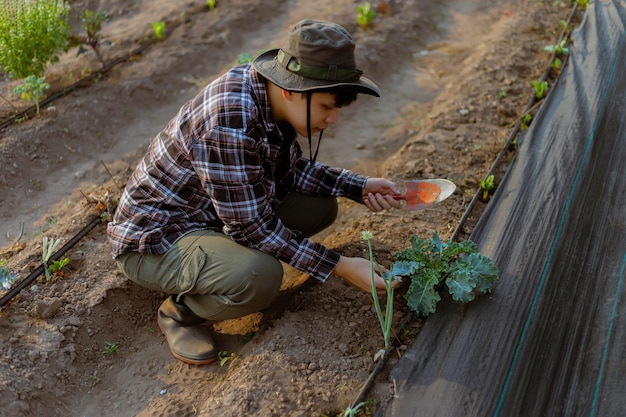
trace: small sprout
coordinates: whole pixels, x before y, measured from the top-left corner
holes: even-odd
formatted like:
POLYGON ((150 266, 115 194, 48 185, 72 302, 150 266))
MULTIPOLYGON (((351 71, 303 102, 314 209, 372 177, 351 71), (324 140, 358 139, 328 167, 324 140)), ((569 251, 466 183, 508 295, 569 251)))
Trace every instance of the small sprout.
POLYGON ((48 269, 52 279, 63 276, 63 269, 69 262, 69 257, 68 259, 67 257, 62 259, 54 261, 49 265, 48 269))
POLYGON ((372 8, 370 2, 366 2, 361 5, 357 6, 357 22, 362 29, 365 30, 368 28, 371 21, 375 17, 375 12, 372 8))
POLYGON ((530 113, 527 113, 523 116, 522 121, 520 128, 521 130, 525 130, 529 127, 533 117, 532 116, 530 113))
POLYGON ((534 80, 533 82, 532 80, 532 84, 535 90, 535 96, 538 100, 539 99, 543 98, 548 88, 548 82, 544 80, 544 81, 539 82, 534 80))
POLYGON ((9 290, 16 278, 16 276, 7 266, 6 268, 7 260, 2 258, 0 261, 0 289, 5 290, 9 290))
POLYGON ((240 53, 237 59, 237 64, 239 65, 248 63, 253 61, 253 57, 249 54, 244 52, 242 53, 240 53))
POLYGON ((229 354, 229 352, 224 350, 219 352, 217 357, 220 364, 220 366, 224 366, 227 362, 235 358, 237 353, 233 352, 229 354))
POLYGON ((36 106, 36 111, 38 115, 40 111, 40 101, 44 96, 44 92, 50 88, 50 84, 46 83, 44 77, 37 77, 34 75, 30 75, 25 78, 23 84, 17 86, 14 90, 14 94, 18 95, 22 99, 26 101, 33 101, 36 106))
POLYGON ((552 70, 553 68, 557 73, 559 72, 561 68, 562 62, 557 56, 552 63, 551 66, 552 70))
POLYGON ((119 345, 115 343, 111 342, 105 342, 105 347, 103 353, 106 354, 115 354, 119 353, 120 349, 119 345))
POLYGON ((349 407, 343 411, 343 413, 338 417, 356 417, 358 412, 362 407, 366 405, 366 403, 365 402, 361 402, 353 408, 349 407))
POLYGON ((508 88, 506 87, 502 87, 499 92, 499 97, 502 98, 506 98, 508 94, 508 88))
POLYGON ((549 45, 544 47, 544 51, 552 53, 556 53, 554 54, 558 56, 565 55, 569 54, 569 49, 565 47, 566 41, 564 38, 558 45, 549 45))
POLYGON ((207 6, 209 10, 209 11, 213 11, 215 9, 216 5, 216 0, 207 0, 207 6))
POLYGON ((51 273, 50 268, 48 264, 49 258, 53 255, 54 251, 59 244, 60 243, 60 239, 53 240, 48 238, 47 236, 43 236, 42 253, 42 259, 46 280, 47 281, 51 280, 51 273))
POLYGON ((155 35, 158 41, 162 41, 165 37, 165 31, 166 23, 164 22, 152 22, 152 28, 155 35))
POLYGON ((490 191, 495 187, 494 182, 494 175, 492 174, 480 182, 481 188, 483 192, 482 196, 484 201, 488 200, 489 194, 490 191))
POLYGON ((580 9, 584 11, 587 8, 588 4, 588 0, 576 0, 577 5, 580 9))

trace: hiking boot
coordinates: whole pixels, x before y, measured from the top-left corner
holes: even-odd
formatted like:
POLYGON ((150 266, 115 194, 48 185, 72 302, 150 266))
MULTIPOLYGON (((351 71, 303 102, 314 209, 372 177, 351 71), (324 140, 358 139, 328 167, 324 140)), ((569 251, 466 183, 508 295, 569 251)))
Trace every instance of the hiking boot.
POLYGON ((158 323, 159 327, 166 338, 170 351, 175 358, 189 364, 198 365, 208 364, 217 360, 217 350, 213 339, 202 325, 206 320, 196 315, 185 305, 175 301, 174 296, 170 296, 163 302, 158 311, 158 323))

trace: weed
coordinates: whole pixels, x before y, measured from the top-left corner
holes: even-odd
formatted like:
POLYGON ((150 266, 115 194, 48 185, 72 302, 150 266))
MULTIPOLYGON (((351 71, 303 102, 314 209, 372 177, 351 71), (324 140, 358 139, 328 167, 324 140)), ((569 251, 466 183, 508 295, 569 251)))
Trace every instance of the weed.
POLYGON ((227 362, 235 358, 236 357, 236 353, 234 352, 230 353, 230 355, 228 351, 220 351, 217 357, 220 364, 220 366, 224 366, 227 362))
POLYGON ((548 88, 548 82, 544 80, 544 81, 539 82, 534 80, 531 82, 535 90, 535 96, 538 100, 539 99, 543 98, 548 88))
POLYGON ((502 98, 506 98, 508 94, 508 88, 506 87, 502 87, 499 92, 499 97, 502 98))
POLYGON ((59 59, 57 54, 67 48, 67 35, 70 29, 67 19, 67 15, 70 8, 66 1, 50 0, 5 0, 0 3, 0 65, 9 76, 16 79, 22 79, 32 75, 39 77, 43 75, 49 62, 57 62, 59 59))
POLYGON ((495 187, 494 182, 494 176, 493 174, 488 176, 484 179, 480 181, 480 184, 482 192, 482 197, 484 201, 488 200, 489 196, 489 192, 495 187))
POLYGON ((120 347, 118 344, 111 342, 105 342, 105 347, 103 353, 106 354, 116 354, 120 352, 120 347))
POLYGON ((22 99, 26 101, 33 101, 36 106, 36 111, 39 115, 40 107, 40 101, 44 96, 44 91, 50 88, 50 85, 46 82, 44 77, 37 77, 34 75, 30 75, 25 78, 23 83, 14 89, 14 94, 18 95, 22 99))
POLYGON ((6 265, 8 260, 4 259, 0 259, 0 289, 5 290, 9 290, 16 278, 16 276, 6 265))
POLYGON ((165 33, 166 23, 164 22, 152 22, 152 28, 155 35, 158 41, 161 41, 165 39, 165 33))
POLYGON ((357 22, 362 29, 365 30, 368 28, 371 21, 375 17, 375 12, 372 8, 370 2, 366 2, 361 5, 357 6, 357 22))

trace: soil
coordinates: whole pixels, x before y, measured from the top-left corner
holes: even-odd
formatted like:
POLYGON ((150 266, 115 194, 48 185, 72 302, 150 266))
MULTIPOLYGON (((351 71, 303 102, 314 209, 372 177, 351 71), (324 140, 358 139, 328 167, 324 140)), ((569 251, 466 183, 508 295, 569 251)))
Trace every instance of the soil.
MULTIPOLYGON (((35 113, 4 125, 0 140, 0 256, 20 282, 41 265, 42 236, 60 239, 64 245, 121 193, 121 188, 151 140, 185 101, 246 53, 254 56, 268 47, 280 45, 291 25, 304 17, 336 21, 348 28, 356 39, 359 67, 382 88, 382 98, 362 97, 340 113, 340 123, 325 134, 318 160, 397 181, 420 178, 450 178, 458 188, 445 203, 419 212, 393 211, 373 214, 354 202, 340 201, 340 218, 330 229, 314 238, 347 255, 368 256, 360 232, 372 230, 375 258, 389 266, 395 252, 408 246, 411 235, 451 237, 458 227, 460 239, 467 239, 484 203, 479 202, 463 225, 461 218, 533 96, 531 81, 541 79, 551 58, 542 47, 556 43, 561 29, 558 22, 569 17, 570 3, 523 0, 450 0, 445 2, 389 1, 386 15, 378 14, 366 30, 356 23, 355 0, 298 0, 230 0, 209 11, 205 1, 71 0, 73 29, 80 32, 79 10, 107 10, 111 17, 100 33, 111 44, 102 46, 105 63, 120 61, 105 72, 68 91, 35 113), (155 43, 151 22, 167 21, 166 39, 155 43)), ((0 310, 0 391, 2 416, 337 416, 362 394, 369 415, 393 398, 393 383, 387 374, 421 326, 403 304, 402 288, 397 295, 394 321, 397 332, 394 348, 379 368, 372 357, 384 344, 370 296, 332 278, 322 285, 287 267, 282 294, 266 312, 210 325, 225 356, 224 362, 201 367, 185 365, 172 357, 156 325, 156 311, 164 296, 129 283, 116 267, 107 247, 104 220, 96 225, 63 256, 70 259, 61 276, 47 282, 41 275, 0 310), (373 383, 363 388, 372 374, 373 383)), ((50 96, 99 70, 101 64, 91 51, 78 56, 74 47, 46 70, 50 96)), ((16 81, 3 81, 0 112, 7 121, 28 106, 11 94, 16 81)), ((497 168, 496 185, 510 159, 508 151, 497 168)))

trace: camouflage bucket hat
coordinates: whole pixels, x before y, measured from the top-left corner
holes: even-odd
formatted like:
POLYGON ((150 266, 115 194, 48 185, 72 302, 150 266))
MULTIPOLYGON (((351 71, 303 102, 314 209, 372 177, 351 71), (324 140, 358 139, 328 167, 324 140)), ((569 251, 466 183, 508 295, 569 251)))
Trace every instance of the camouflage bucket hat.
POLYGON ((380 91, 377 85, 362 75, 362 71, 357 69, 354 55, 355 43, 349 32, 340 25, 329 22, 313 20, 301 20, 289 32, 286 46, 280 49, 272 49, 258 56, 253 62, 254 68, 262 75, 283 89, 298 92, 312 92, 337 87, 353 87, 357 92, 380 97, 380 91))

